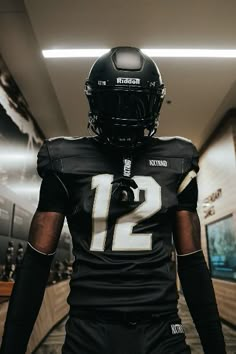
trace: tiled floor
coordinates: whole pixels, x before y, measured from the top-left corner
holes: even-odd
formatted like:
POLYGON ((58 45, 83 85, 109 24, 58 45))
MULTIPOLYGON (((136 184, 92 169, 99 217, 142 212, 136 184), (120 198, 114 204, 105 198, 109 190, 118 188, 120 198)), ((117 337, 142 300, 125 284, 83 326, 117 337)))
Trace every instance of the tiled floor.
MULTIPOLYGON (((61 348, 64 341, 65 333, 65 324, 66 320, 64 320, 55 328, 45 340, 37 351, 34 352, 34 354, 61 354, 61 348)), ((188 344, 192 347, 192 354, 204 354, 201 348, 199 339, 191 319, 186 305, 183 297, 180 297, 179 306, 180 310, 180 314, 185 330, 188 344)), ((227 346, 227 354, 236 354, 236 332, 225 325, 223 325, 223 329, 227 346)))
MULTIPOLYGON (((180 312, 179 313, 183 323, 185 330, 187 341, 187 343, 191 346, 192 352, 192 354, 203 354, 203 352, 198 335, 194 326, 184 299, 181 295, 180 297, 179 302, 179 308, 180 312)), ((226 343, 227 350, 227 354, 236 354, 236 331, 232 329, 225 325, 223 325, 223 330, 226 343)))
POLYGON ((61 354, 61 348, 64 342, 65 334, 65 325, 67 318, 66 318, 59 324, 57 326, 46 338, 38 350, 34 351, 34 354, 61 354))

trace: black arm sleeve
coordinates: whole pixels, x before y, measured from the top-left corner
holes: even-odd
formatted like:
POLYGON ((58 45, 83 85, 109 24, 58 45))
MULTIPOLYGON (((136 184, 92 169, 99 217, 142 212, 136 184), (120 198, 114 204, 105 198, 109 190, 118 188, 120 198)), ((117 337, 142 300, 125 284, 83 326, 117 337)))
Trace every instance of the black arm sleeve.
POLYGON ((40 191, 39 201, 37 211, 45 212, 52 211, 61 213, 67 215, 69 207, 69 197, 67 189, 59 175, 54 174, 50 174, 45 176, 42 181, 40 191))
POLYGON ((0 351, 1 354, 25 354, 27 349, 27 345, 43 299, 45 288, 47 284, 49 274, 53 255, 47 256, 36 251, 28 245, 24 255, 23 261, 17 272, 12 294, 10 299, 8 311, 4 329, 3 339, 0 351))
POLYGON ((223 334, 215 297, 214 290, 208 269, 202 251, 199 251, 192 254, 182 256, 178 256, 178 272, 185 298, 200 338, 205 354, 226 354, 225 345, 223 334))

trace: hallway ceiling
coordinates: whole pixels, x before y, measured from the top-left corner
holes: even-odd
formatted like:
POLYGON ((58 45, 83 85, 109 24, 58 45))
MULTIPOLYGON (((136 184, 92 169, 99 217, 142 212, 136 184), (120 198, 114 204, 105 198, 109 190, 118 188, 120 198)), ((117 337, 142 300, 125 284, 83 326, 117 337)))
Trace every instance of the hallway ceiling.
MULTIPOLYGON (((187 0, 172 1, 168 0, 125 0, 115 1, 107 0, 91 1, 73 0, 17 0, 0 0, 0 52, 27 101, 39 125, 47 137, 59 135, 87 135, 87 117, 88 107, 84 93, 84 82, 95 59, 91 58, 57 59, 44 59, 41 52, 44 49, 67 48, 109 48, 120 45, 136 46, 142 48, 196 48, 229 49, 236 48, 236 27, 235 22, 236 4, 235 0, 213 0, 192 2, 187 0)), ((167 92, 161 115, 159 135, 180 135, 190 138, 200 148, 214 129, 227 110, 236 106, 236 59, 176 58, 154 58, 160 69, 167 92)))

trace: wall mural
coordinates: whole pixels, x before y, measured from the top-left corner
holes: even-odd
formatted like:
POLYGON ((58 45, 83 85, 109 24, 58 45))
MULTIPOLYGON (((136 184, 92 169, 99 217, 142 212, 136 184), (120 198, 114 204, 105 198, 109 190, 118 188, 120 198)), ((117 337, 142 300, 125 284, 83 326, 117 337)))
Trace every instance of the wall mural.
POLYGON ((36 158, 37 152, 43 141, 43 136, 35 122, 25 100, 8 70, 3 60, 0 55, 0 184, 11 190, 21 196, 36 203, 38 196, 38 191, 40 180, 37 174, 36 167, 36 158))
MULTIPOLYGON (((15 262, 18 253, 22 254, 22 248, 25 248, 28 238, 29 227, 31 222, 32 217, 37 205, 41 179, 38 175, 36 169, 38 151, 43 141, 44 137, 41 131, 31 113, 27 103, 10 73, 2 57, 0 55, 0 265, 4 265, 4 269, 8 267, 8 272, 7 277, 11 277, 11 264, 15 262), (5 263, 9 262, 9 268, 5 263)), ((70 236, 66 225, 65 224, 60 240, 57 255, 61 258, 70 258, 69 249, 71 250, 70 236)), ((0 280, 1 278, 1 268, 0 270, 0 280)))

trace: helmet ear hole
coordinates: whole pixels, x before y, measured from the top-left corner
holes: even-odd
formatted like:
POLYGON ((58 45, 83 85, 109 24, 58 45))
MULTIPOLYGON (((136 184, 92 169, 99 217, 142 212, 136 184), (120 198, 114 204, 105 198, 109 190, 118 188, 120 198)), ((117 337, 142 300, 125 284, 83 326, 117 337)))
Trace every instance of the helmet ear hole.
POLYGON ((85 92, 90 106, 89 123, 92 131, 96 134, 104 141, 115 144, 120 147, 125 140, 126 147, 131 141, 133 145, 142 142, 145 136, 152 136, 156 131, 159 114, 165 93, 165 89, 158 68, 151 58, 142 53, 139 49, 131 47, 116 47, 96 61, 91 70, 85 85, 85 92))

